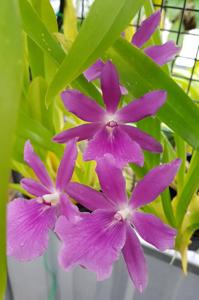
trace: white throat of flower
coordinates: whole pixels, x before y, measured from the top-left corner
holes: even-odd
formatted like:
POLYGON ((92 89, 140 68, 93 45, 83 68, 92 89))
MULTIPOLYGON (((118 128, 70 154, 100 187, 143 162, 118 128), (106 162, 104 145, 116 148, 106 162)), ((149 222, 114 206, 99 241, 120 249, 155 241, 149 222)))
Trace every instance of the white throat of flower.
POLYGON ((60 195, 58 194, 60 193, 56 192, 51 194, 46 194, 41 197, 39 202, 48 204, 52 206, 56 206, 58 204, 60 195))
POLYGON ((132 210, 131 208, 127 206, 120 210, 118 210, 114 217, 118 220, 125 220, 129 219, 132 215, 132 210))

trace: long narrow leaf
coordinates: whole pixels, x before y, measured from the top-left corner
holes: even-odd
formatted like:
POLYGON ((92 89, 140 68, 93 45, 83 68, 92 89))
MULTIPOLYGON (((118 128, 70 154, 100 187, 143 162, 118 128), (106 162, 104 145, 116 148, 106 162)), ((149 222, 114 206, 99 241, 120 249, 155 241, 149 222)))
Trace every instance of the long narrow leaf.
POLYGON ((13 134, 15 128, 17 113, 21 90, 21 82, 23 71, 22 59, 23 57, 23 44, 22 39, 20 18, 17 1, 13 0, 0 2, 0 65, 1 74, 0 85, 0 138, 1 142, 0 153, 0 211, 0 287, 0 299, 3 300, 6 284, 6 204, 8 200, 8 196, 7 192, 10 172, 10 161, 12 148, 13 134))

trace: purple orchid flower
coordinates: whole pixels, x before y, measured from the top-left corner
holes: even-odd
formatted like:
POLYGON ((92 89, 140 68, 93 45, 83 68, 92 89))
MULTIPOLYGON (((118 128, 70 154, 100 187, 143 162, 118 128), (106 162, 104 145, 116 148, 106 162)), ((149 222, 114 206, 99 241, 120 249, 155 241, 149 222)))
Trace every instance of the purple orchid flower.
POLYGON ((105 66, 101 75, 101 85, 104 102, 106 106, 106 110, 100 106, 93 100, 76 90, 67 90, 62 93, 62 98, 66 108, 81 119, 90 123, 81 125, 77 127, 69 129, 55 136, 53 140, 59 143, 64 143, 72 138, 77 137, 79 141, 84 140, 89 140, 88 146, 84 152, 84 160, 95 160, 107 153, 113 155, 121 165, 131 162, 142 166, 144 161, 142 149, 153 152, 158 153, 162 152, 162 147, 154 138, 137 128, 126 124, 130 122, 136 122, 146 117, 155 115, 158 110, 165 102, 167 93, 162 90, 158 90, 147 93, 139 99, 133 101, 121 109, 118 109, 121 93, 119 86, 119 82, 118 75, 114 66, 109 60, 105 66))
POLYGON ((7 221, 8 225, 7 234, 7 254, 16 258, 22 261, 26 261, 31 260, 43 254, 47 247, 49 237, 49 231, 54 229, 55 223, 57 219, 60 215, 64 215, 71 222, 76 222, 79 218, 79 213, 77 207, 71 203, 65 191, 67 185, 72 175, 77 155, 76 140, 73 140, 69 142, 59 166, 55 186, 46 170, 44 165, 33 149, 29 141, 26 142, 24 150, 24 159, 32 169, 37 177, 38 181, 29 178, 25 178, 21 180, 22 187, 31 194, 35 196, 35 199, 28 200, 21 198, 15 199, 8 204, 8 210, 7 221))
POLYGON ((59 258, 60 264, 66 271, 77 265, 81 265, 89 269, 97 274, 97 279, 102 280, 110 276, 113 264, 119 257, 120 251, 122 251, 130 276, 136 287, 141 293, 147 285, 147 269, 143 252, 138 238, 136 232, 146 241, 162 251, 173 247, 176 230, 163 223, 156 216, 137 210, 141 207, 155 200, 173 180, 180 164, 179 158, 168 164, 164 164, 153 169, 137 184, 129 200, 126 193, 125 182, 121 169, 117 168, 109 154, 98 161, 96 170, 101 184, 102 193, 79 183, 69 183, 67 187, 68 194, 73 198, 93 212, 89 214, 73 225, 71 225, 65 217, 61 217, 57 220, 55 231, 63 243, 60 251, 59 258))
MULTIPOLYGON (((157 45, 148 47, 144 49, 144 53, 148 56, 155 62, 159 65, 161 66, 165 64, 174 59, 174 58, 180 50, 180 47, 177 47, 176 45, 173 41, 169 41, 161 45, 157 45)), ((139 28, 132 38, 132 44, 141 49, 144 45, 150 38, 159 25, 160 24, 161 16, 161 12, 162 11, 158 10, 148 18, 142 22, 139 28)))
MULTIPOLYGON (((144 53, 152 59, 156 63, 161 66, 173 60, 174 58, 179 52, 181 48, 176 46, 176 44, 172 41, 168 41, 161 45, 157 45, 148 47, 144 49, 144 53)), ((142 22, 137 32, 133 35, 131 43, 140 49, 148 41, 155 31, 160 24, 161 16, 161 10, 158 10, 148 18, 142 22)), ((100 58, 98 60, 85 71, 84 70, 84 75, 89 82, 97 79, 101 77, 101 74, 105 64, 100 58)), ((127 90, 124 86, 120 85, 122 95, 128 94, 127 90)))

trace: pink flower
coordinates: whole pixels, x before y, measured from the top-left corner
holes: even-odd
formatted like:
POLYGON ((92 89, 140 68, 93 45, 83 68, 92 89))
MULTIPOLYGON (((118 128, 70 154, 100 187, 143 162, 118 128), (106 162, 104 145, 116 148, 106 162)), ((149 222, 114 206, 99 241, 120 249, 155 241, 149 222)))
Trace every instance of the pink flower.
POLYGON ((142 166, 144 161, 142 149, 157 153, 162 151, 162 147, 154 138, 137 128, 126 124, 132 122, 136 122, 146 117, 155 115, 158 110, 164 103, 166 99, 166 92, 162 90, 158 90, 147 93, 142 97, 129 103, 128 105, 118 109, 121 93, 119 83, 118 75, 114 66, 109 60, 104 67, 101 76, 101 87, 106 110, 98 105, 95 101, 75 90, 67 90, 61 94, 66 109, 85 121, 90 123, 84 124, 74 128, 69 129, 55 136, 53 140, 59 143, 64 143, 77 136, 79 141, 84 140, 90 140, 84 154, 84 160, 95 160, 108 153, 114 156, 121 165, 131 162, 142 166))
MULTIPOLYGON (((144 48, 144 53, 148 56, 155 62, 159 65, 163 65, 174 59, 174 58, 180 50, 173 41, 169 41, 161 45, 149 46, 151 47, 144 48)), ((142 48, 144 45, 150 38, 159 25, 161 18, 161 12, 162 11, 158 10, 148 18, 142 22, 139 28, 132 38, 132 44, 138 47, 138 48, 142 48)))
POLYGON ((22 198, 15 199, 8 204, 7 225, 7 254, 23 261, 31 260, 43 254, 47 247, 49 231, 54 229, 55 223, 58 216, 63 215, 72 223, 79 219, 79 213, 77 207, 69 201, 66 191, 66 187, 72 175, 77 155, 75 140, 69 142, 59 166, 55 186, 46 170, 44 165, 33 149, 29 141, 26 142, 24 150, 24 159, 33 170, 38 180, 38 181, 28 178, 21 179, 21 186, 36 198, 29 200, 22 198))
POLYGON ((115 166, 115 161, 108 155, 98 161, 96 170, 100 181, 102 192, 98 192, 87 186, 77 183, 69 183, 67 187, 67 193, 81 204, 94 212, 84 216, 81 220, 74 224, 70 224, 65 217, 60 217, 57 222, 55 231, 63 242, 59 256, 59 262, 64 269, 68 270, 77 265, 81 265, 96 273, 98 280, 102 280, 110 276, 113 264, 119 257, 120 251, 122 251, 130 276, 137 289, 142 292, 147 284, 147 270, 143 251, 138 238, 137 233, 146 241, 162 251, 173 247, 176 230, 163 223, 155 216, 138 210, 141 207, 151 202, 157 198, 172 181, 180 165, 180 160, 176 160, 170 163, 159 166, 150 171, 136 186, 130 198, 127 197, 124 178, 121 170, 115 166))
MULTIPOLYGON (((151 46, 144 48, 144 53, 152 59, 156 63, 161 66, 173 60, 175 56, 179 53, 180 49, 173 41, 168 41, 161 45, 157 45, 151 46)), ((131 43, 141 49, 144 45, 151 37, 159 25, 161 18, 161 11, 159 10, 153 14, 148 18, 142 22, 139 28, 132 38, 131 43)), ((101 74, 105 64, 100 58, 95 63, 88 68, 84 73, 84 75, 89 82, 97 79, 101 77, 101 74)), ((128 92, 124 86, 120 85, 121 93, 124 95, 128 93, 128 92)))

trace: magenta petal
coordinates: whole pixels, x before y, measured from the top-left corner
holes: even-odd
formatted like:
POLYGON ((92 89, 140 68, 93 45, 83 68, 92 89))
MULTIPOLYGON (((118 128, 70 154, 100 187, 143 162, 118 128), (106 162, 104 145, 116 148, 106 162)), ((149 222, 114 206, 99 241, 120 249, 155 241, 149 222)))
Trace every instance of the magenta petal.
POLYGON ((23 178, 20 182, 21 186, 29 193, 37 197, 44 196, 42 195, 48 194, 51 192, 44 186, 40 183, 32 179, 28 178, 23 178))
POLYGON ((124 130, 132 139, 133 140, 139 144, 142 149, 152 152, 157 153, 161 153, 162 151, 162 147, 160 143, 153 138, 153 137, 142 131, 140 129, 133 126, 127 125, 120 125, 123 131, 124 130))
POLYGON ((67 218, 67 220, 71 222, 71 223, 75 223, 81 219, 81 216, 78 207, 72 203, 66 194, 61 194, 60 197, 59 209, 59 213, 60 217, 62 215, 67 218))
POLYGON ((146 214, 142 212, 135 211, 132 218, 132 223, 135 227, 136 230, 143 239, 149 243, 153 245, 160 250, 163 251, 174 247, 174 243, 176 234, 176 230, 163 223, 160 219, 151 214, 146 214))
POLYGON ((113 205, 108 199, 104 197, 103 193, 97 191, 89 187, 79 183, 73 182, 67 185, 66 191, 69 196, 88 209, 92 211, 98 209, 106 209, 108 210, 113 209, 113 205))
POLYGON ((98 159, 96 170, 99 180, 103 192, 107 197, 107 198, 111 199, 115 205, 123 207, 121 206, 127 202, 126 185, 125 180, 122 173, 122 170, 116 166, 117 161, 113 163, 113 161, 108 154, 105 157, 99 160, 98 159))
POLYGON ((101 78, 101 87, 103 94, 103 98, 108 112, 114 113, 116 110, 121 97, 121 92, 120 88, 119 79, 115 66, 110 62, 112 61, 107 61, 102 71, 101 78))
POLYGON ((43 163, 34 151, 30 141, 28 141, 25 143, 24 150, 24 159, 28 165, 32 168, 35 174, 41 182, 44 185, 48 188, 50 189, 53 188, 53 184, 47 172, 43 163))
POLYGON ((22 261, 28 261, 42 255, 45 251, 47 247, 48 243, 48 236, 49 230, 53 229, 55 222, 56 216, 55 209, 45 205, 37 203, 35 199, 30 200, 26 200, 22 198, 18 198, 8 204, 7 223, 7 254, 16 258, 22 261))
POLYGON ((132 38, 132 44, 133 44, 139 48, 140 48, 147 42, 154 32, 158 26, 160 22, 161 16, 161 12, 162 11, 158 10, 148 18, 142 22, 139 28, 132 38))
POLYGON ((81 119, 90 122, 97 122, 102 121, 105 115, 105 110, 101 107, 93 100, 87 96, 83 95, 82 93, 77 90, 65 90, 61 95, 62 99, 67 110, 71 112, 77 116, 81 119))
POLYGON ((148 281, 148 275, 147 268, 143 251, 140 243, 136 235, 133 230, 129 225, 127 228, 127 233, 126 242, 122 251, 128 270, 130 276, 136 288, 141 292, 143 292, 147 285, 148 281))
POLYGON ((62 191, 64 191, 68 183, 72 176, 74 169, 77 156, 76 139, 71 140, 73 141, 68 142, 68 143, 65 149, 64 154, 60 163, 57 174, 56 182, 56 186, 57 190, 62 191))
POLYGON ((89 214, 80 221, 75 224, 71 225, 64 217, 60 217, 56 225, 55 231, 63 242, 63 244, 59 256, 59 261, 62 267, 67 270, 77 265, 81 265, 96 273, 98 280, 102 280, 110 276, 113 264, 119 257, 120 251, 124 245, 126 237, 126 224, 123 222, 114 221, 114 213, 103 210, 97 210, 93 213, 89 214))
POLYGON ((100 60, 98 60, 83 73, 86 78, 89 82, 94 80, 98 79, 101 75, 102 70, 105 64, 99 59, 100 60))
POLYGON ((105 127, 98 131, 92 140, 90 140, 86 149, 84 153, 84 160, 96 160, 102 157, 106 154, 111 154, 117 160, 117 164, 121 166, 125 165, 126 163, 131 162, 137 164, 141 166, 143 165, 144 159, 140 146, 129 137, 127 133, 125 133, 119 126, 110 130, 105 127))
POLYGON ((173 60, 180 50, 180 47, 177 47, 175 43, 173 41, 169 41, 162 45, 160 45, 152 46, 145 49, 144 50, 145 54, 147 55, 154 61, 161 66, 173 60))
POLYGON ((171 183, 173 180, 181 163, 181 159, 176 159, 170 163, 161 165, 152 169, 151 171, 147 173, 143 179, 137 184, 132 194, 131 199, 130 201, 133 208, 137 208, 147 204, 151 202, 157 198, 171 183))
POLYGON ((166 100, 167 95, 166 91, 162 90, 156 90, 146 94, 140 98, 136 100, 134 100, 127 105, 125 106, 117 112, 117 117, 118 121, 126 123, 139 121, 140 120, 146 117, 155 115, 156 113, 166 100))
POLYGON ((92 123, 90 124, 85 124, 72 128, 69 129, 53 137, 53 141, 57 142, 58 143, 65 143, 72 139, 77 138, 78 138, 78 141, 84 140, 91 139, 95 134, 101 127, 101 125, 96 123, 92 123))

